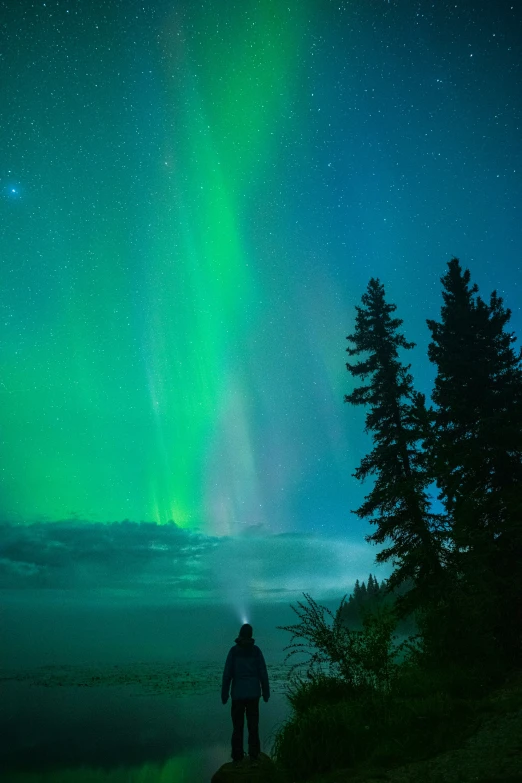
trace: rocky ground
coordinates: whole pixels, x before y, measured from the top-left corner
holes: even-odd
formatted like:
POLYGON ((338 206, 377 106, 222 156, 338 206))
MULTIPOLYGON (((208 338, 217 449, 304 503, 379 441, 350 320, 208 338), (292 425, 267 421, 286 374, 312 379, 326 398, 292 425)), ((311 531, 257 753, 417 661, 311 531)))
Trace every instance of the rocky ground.
POLYGON ((253 764, 247 758, 240 764, 226 763, 213 775, 211 783, 284 783, 284 778, 278 771, 270 758, 266 754, 261 753, 257 762, 253 764))

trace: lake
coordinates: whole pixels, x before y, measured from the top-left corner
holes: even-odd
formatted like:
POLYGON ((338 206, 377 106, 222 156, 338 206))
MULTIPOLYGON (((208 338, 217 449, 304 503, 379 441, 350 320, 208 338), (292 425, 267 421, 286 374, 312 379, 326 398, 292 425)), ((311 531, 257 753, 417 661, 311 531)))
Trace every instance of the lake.
MULTIPOLYGON (((242 623, 237 609, 222 605, 142 605, 128 601, 116 603, 78 601, 47 594, 3 602, 0 621, 0 778, 11 783, 143 783, 205 783, 220 765, 230 760, 230 701, 223 707, 220 697, 221 678, 225 659, 242 623)), ((263 750, 270 751, 274 731, 290 712, 282 689, 286 676, 284 647, 290 637, 275 626, 296 621, 288 604, 257 605, 249 611, 255 637, 267 661, 272 693, 269 703, 260 703, 260 734, 263 750)))
MULTIPOLYGON (((230 759, 230 701, 224 707, 219 699, 222 665, 207 662, 169 665, 146 662, 132 665, 92 666, 45 666, 19 672, 2 672, 0 715, 0 764, 3 780, 15 783, 84 783, 91 780, 100 783, 164 783, 170 781, 193 783, 208 781, 219 766, 230 759)), ((260 703, 260 733, 262 749, 270 753, 274 731, 290 711, 283 692, 286 671, 284 666, 268 666, 272 692, 269 703, 260 703)))
MULTIPOLYGON (((216 769, 230 759, 230 701, 223 707, 219 696, 224 660, 242 622, 237 612, 227 606, 142 606, 127 602, 115 605, 44 598, 4 602, 0 616, 0 776, 8 783, 207 783, 216 769)), ((254 627, 254 635, 267 661, 272 693, 269 703, 260 703, 260 734, 263 751, 271 751, 274 732, 290 713, 284 691, 289 669, 284 664, 284 646, 290 642, 289 634, 276 628, 297 621, 289 604, 253 605, 248 616, 254 627)))

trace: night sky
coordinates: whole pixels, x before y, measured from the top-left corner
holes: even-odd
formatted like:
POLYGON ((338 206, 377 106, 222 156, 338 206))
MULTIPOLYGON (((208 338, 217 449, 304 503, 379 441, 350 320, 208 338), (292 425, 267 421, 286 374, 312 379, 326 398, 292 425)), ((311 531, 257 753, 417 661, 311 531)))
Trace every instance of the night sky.
MULTIPOLYGON (((105 0, 0 1, 0 189, 1 335, 0 348, 1 517, 18 529, 9 551, 11 581, 49 578, 50 523, 62 521, 61 533, 53 533, 54 549, 74 543, 75 552, 96 551, 90 523, 143 522, 170 528, 159 534, 197 543, 188 560, 178 560, 178 578, 199 579, 190 570, 203 550, 234 569, 244 560, 244 541, 258 541, 259 568, 252 589, 283 584, 305 590, 313 574, 366 578, 377 550, 363 540, 375 528, 351 515, 371 486, 360 486, 351 475, 371 444, 363 430, 365 412, 343 404, 354 383, 346 369, 346 335, 353 330, 355 310, 371 276, 379 277, 417 347, 409 353, 416 388, 429 395, 435 372, 427 357, 427 318, 440 318, 441 278, 451 257, 457 255, 486 299, 495 288, 513 312, 511 327, 521 338, 522 143, 522 6, 508 1, 318 0, 105 0), (31 553, 20 554, 26 523, 32 523, 31 553)), ((116 525, 112 546, 132 529, 146 549, 159 527, 116 525)))

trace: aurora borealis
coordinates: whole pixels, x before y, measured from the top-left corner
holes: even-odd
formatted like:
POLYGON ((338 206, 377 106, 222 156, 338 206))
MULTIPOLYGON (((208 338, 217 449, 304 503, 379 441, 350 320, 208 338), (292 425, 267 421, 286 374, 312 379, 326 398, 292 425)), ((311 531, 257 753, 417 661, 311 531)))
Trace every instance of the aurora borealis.
POLYGON ((354 309, 371 275, 379 277, 417 347, 410 358, 417 388, 429 394, 433 373, 425 353, 429 337, 425 319, 437 317, 441 307, 440 280, 450 256, 458 255, 485 297, 495 287, 513 312, 512 327, 521 337, 521 74, 520 9, 516 4, 367 0, 250 0, 234 2, 60 0, 47 2, 1 2, 3 27, 0 200, 0 237, 2 330, 0 379, 2 451, 1 508, 5 522, 175 522, 179 527, 221 537, 258 525, 273 533, 358 534, 369 531, 350 514, 365 492, 351 476, 367 445, 362 416, 342 404, 351 382, 345 367, 345 337, 353 325, 354 309))

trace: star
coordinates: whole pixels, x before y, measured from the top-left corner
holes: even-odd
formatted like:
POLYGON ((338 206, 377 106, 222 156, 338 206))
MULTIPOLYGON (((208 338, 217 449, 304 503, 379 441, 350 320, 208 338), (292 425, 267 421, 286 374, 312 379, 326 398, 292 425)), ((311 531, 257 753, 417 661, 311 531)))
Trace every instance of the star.
POLYGON ((11 184, 6 184, 3 189, 3 194, 5 198, 12 200, 18 200, 21 196, 21 192, 18 186, 11 184))

